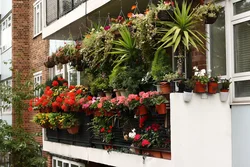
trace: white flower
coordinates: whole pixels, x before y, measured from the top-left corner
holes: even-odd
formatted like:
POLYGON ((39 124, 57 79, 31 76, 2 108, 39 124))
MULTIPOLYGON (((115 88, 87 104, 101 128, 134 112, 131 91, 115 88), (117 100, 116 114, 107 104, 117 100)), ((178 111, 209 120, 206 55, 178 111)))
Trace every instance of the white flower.
POLYGON ((197 76, 199 75, 199 72, 195 72, 194 75, 197 76))
POLYGON ((196 66, 194 66, 193 69, 194 71, 198 71, 198 67, 196 66))
POLYGON ((206 72, 205 68, 204 70, 203 68, 200 72, 200 76, 204 76, 206 72))
POLYGON ((129 132, 129 138, 134 139, 134 138, 136 134, 135 129, 133 129, 132 132, 129 132))

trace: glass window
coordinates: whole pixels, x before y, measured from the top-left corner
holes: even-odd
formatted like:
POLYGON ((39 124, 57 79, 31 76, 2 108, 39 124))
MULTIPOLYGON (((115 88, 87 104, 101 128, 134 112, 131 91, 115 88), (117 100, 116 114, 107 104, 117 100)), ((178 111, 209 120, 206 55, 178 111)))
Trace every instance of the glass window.
MULTIPOLYGON (((35 88, 40 85, 42 84, 42 72, 41 71, 33 74, 34 76, 34 86, 35 88)), ((40 97, 41 91, 41 89, 36 89, 38 90, 35 90, 34 94, 36 97, 40 97)))
POLYGON ((63 167, 69 167, 69 163, 64 163, 63 167))
POLYGON ((210 37, 210 49, 209 47, 210 55, 210 59, 211 64, 212 76, 222 75, 226 75, 226 46, 225 41, 226 43, 225 30, 225 12, 224 8, 223 8, 217 20, 214 24, 210 25, 210 33, 209 31, 210 37))
POLYGON ((58 167, 64 167, 62 165, 62 161, 59 161, 58 159, 58 167))
POLYGON ((69 74, 69 81, 70 85, 77 85, 77 72, 75 71, 70 71, 69 74))
POLYGON ((250 95, 250 80, 246 80, 248 81, 236 81, 235 84, 235 95, 236 99, 238 97, 249 97, 250 95))
POLYGON ((234 25, 234 59, 235 59, 234 63, 235 67, 235 73, 246 72, 250 71, 250 21, 249 21, 234 25))
POLYGON ((35 2, 34 9, 34 35, 39 35, 37 34, 41 33, 42 29, 42 0, 37 0, 39 1, 35 2))
POLYGON ((243 1, 239 1, 233 4, 233 9, 234 15, 235 15, 245 12, 250 11, 250 0, 241 0, 243 1))
POLYGON ((80 167, 77 165, 71 164, 71 167, 80 167))

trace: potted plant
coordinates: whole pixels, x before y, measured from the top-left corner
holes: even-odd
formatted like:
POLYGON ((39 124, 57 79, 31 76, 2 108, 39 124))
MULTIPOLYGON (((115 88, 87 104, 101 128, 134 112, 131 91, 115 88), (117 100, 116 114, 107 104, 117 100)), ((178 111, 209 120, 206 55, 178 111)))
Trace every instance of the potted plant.
POLYGON ((173 20, 174 12, 174 7, 173 9, 174 2, 172 1, 167 1, 161 0, 158 4, 156 8, 157 12, 157 17, 162 21, 171 21, 173 20))
POLYGON ((157 91, 159 92, 161 91, 160 86, 160 81, 162 81, 165 74, 170 71, 171 67, 170 66, 170 61, 169 57, 171 56, 168 56, 165 49, 161 48, 162 49, 158 49, 155 53, 154 58, 152 63, 151 72, 153 78, 156 82, 157 91))
POLYGON ((219 77, 217 76, 213 77, 211 77, 209 78, 208 87, 208 93, 213 94, 217 93, 218 89, 218 85, 219 77))
POLYGON ((207 84, 209 81, 209 79, 206 73, 206 70, 205 69, 199 70, 195 65, 193 68, 194 72, 195 70, 193 78, 195 82, 195 92, 198 93, 205 93, 207 88, 207 84))
POLYGON ((98 92, 98 96, 101 97, 107 96, 104 94, 104 91, 108 92, 107 93, 108 96, 108 93, 110 93, 112 89, 111 88, 109 85, 109 79, 105 77, 100 76, 102 77, 98 77, 90 84, 90 88, 92 95, 96 95, 98 92))
POLYGON ((173 89, 171 89, 171 82, 179 78, 179 74, 177 72, 175 73, 171 73, 165 74, 164 78, 163 76, 163 80, 164 81, 160 82, 160 87, 161 91, 163 94, 167 94, 171 92, 173 89))
POLYGON ((73 134, 74 134, 78 133, 79 129, 79 124, 80 124, 78 119, 76 118, 74 114, 66 113, 62 113, 62 114, 59 119, 59 122, 62 129, 67 129, 68 133, 73 134))
POLYGON ((48 58, 46 62, 44 62, 45 67, 49 68, 53 68, 55 65, 56 64, 55 59, 55 53, 51 53, 53 54, 50 56, 48 56, 48 58))
POLYGON ((220 90, 220 100, 223 102, 227 101, 229 94, 229 87, 231 83, 230 78, 228 79, 221 79, 220 82, 222 86, 220 90))
POLYGON ((116 97, 121 96, 121 92, 120 92, 123 88, 123 82, 125 77, 125 73, 126 67, 116 67, 118 68, 114 68, 111 73, 109 77, 109 83, 110 87, 113 87, 114 89, 115 94, 116 92, 116 97))
POLYGON ((33 122, 39 125, 44 128, 54 128, 56 127, 52 127, 50 124, 49 120, 48 113, 39 113, 37 114, 33 117, 32 122, 33 122))
POLYGON ((172 22, 159 22, 164 26, 159 32, 160 36, 162 33, 164 34, 160 41, 162 44, 158 49, 162 48, 173 47, 173 53, 174 51, 175 53, 178 48, 177 63, 177 72, 181 75, 183 71, 183 60, 185 57, 185 50, 189 51, 190 48, 194 48, 198 50, 198 52, 201 48, 205 51, 205 47, 204 43, 206 40, 205 36, 198 31, 196 25, 199 23, 196 18, 195 14, 195 10, 191 10, 192 3, 186 4, 188 3, 184 1, 182 4, 181 10, 178 4, 175 4, 176 7, 174 11, 174 21, 172 22))
POLYGON ((219 13, 222 7, 220 5, 216 5, 215 3, 211 1, 212 2, 206 3, 208 4, 201 5, 197 7, 195 15, 201 20, 205 20, 205 24, 213 24, 217 19, 219 15, 219 13))
POLYGON ((184 81, 184 86, 185 84, 183 95, 183 99, 186 103, 187 102, 191 101, 193 93, 194 85, 194 81, 191 79, 187 79, 189 80, 184 81))
POLYGON ((154 99, 156 110, 158 113, 159 114, 166 114, 166 103, 168 103, 168 100, 162 95, 156 95, 154 98, 154 99))

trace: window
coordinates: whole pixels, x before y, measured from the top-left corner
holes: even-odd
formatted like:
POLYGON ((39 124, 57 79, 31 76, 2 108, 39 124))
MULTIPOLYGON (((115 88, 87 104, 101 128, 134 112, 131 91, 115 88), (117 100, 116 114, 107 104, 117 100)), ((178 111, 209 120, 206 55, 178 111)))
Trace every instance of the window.
MULTIPOLYGON (((1 100, 0 98, 1 107, 2 105, 1 111, 0 109, 1 114, 11 114, 12 110, 12 105, 7 103, 6 101, 1 101, 1 100)), ((12 80, 6 80, 8 81, 4 81, 3 84, 9 88, 12 86, 12 80)))
POLYGON ((3 32, 6 28, 6 21, 5 19, 2 23, 2 30, 3 32))
POLYGON ((225 8, 223 7, 219 16, 217 20, 214 24, 209 25, 208 29, 209 33, 209 38, 210 40, 209 45, 210 63, 210 67, 209 71, 211 71, 211 76, 224 75, 226 75, 226 37, 225 32, 226 34, 225 27, 225 8))
MULTIPOLYGON (((34 78, 34 84, 35 88, 38 86, 42 84, 42 71, 38 72, 33 74, 34 78)), ((41 91, 41 89, 37 89, 36 91, 35 89, 34 96, 36 97, 40 97, 41 91)))
POLYGON ((51 158, 53 159, 52 163, 53 161, 52 167, 85 167, 85 165, 81 163, 76 162, 64 159, 63 159, 56 157, 51 158))
POLYGON ((42 30, 42 0, 39 0, 35 2, 34 5, 34 19, 33 17, 34 21, 34 36, 36 36, 40 34, 42 30))
POLYGON ((12 20, 11 19, 11 14, 8 18, 7 23, 8 21, 8 27, 11 27, 12 20))

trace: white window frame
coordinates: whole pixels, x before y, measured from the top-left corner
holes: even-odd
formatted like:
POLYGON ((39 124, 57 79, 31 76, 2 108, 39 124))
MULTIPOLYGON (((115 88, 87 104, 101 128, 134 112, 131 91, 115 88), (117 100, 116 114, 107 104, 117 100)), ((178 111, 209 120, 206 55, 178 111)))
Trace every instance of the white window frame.
POLYGON ((42 33, 43 23, 42 19, 43 13, 43 5, 42 0, 37 0, 33 5, 33 31, 34 37, 35 37, 41 34, 42 33), (40 14, 39 15, 39 16, 36 15, 40 14))
POLYGON ((67 63, 68 74, 67 78, 69 86, 70 84, 70 74, 72 73, 76 73, 77 75, 77 85, 80 85, 80 72, 75 70, 76 69, 74 69, 68 64, 67 63))
POLYGON ((61 161, 63 166, 65 164, 63 163, 69 164, 69 167, 71 167, 71 165, 74 165, 80 167, 85 167, 85 164, 81 163, 68 160, 60 158, 53 156, 52 159, 52 167, 60 167, 58 165, 58 161, 61 161), (56 166, 54 166, 54 160, 56 160, 56 166))
MULTIPOLYGON (((37 72, 33 74, 34 82, 34 86, 41 85, 42 83, 42 71, 38 71, 40 72, 37 72)), ((36 97, 40 97, 41 90, 40 89, 36 91, 34 93, 35 98, 36 97)))
POLYGON ((230 43, 231 41, 231 47, 227 49, 231 50, 230 51, 232 56, 231 57, 231 64, 230 73, 232 77, 232 83, 230 89, 231 91, 232 89, 232 93, 231 97, 232 103, 249 103, 250 101, 250 97, 235 97, 235 82, 239 81, 243 81, 250 80, 250 71, 248 72, 235 73, 235 69, 234 64, 235 64, 234 45, 234 25, 235 25, 246 22, 246 21, 250 21, 250 10, 246 12, 241 13, 236 15, 233 15, 233 4, 242 0, 234 0, 230 3, 231 9, 231 20, 229 25, 230 29, 231 38, 230 43))

